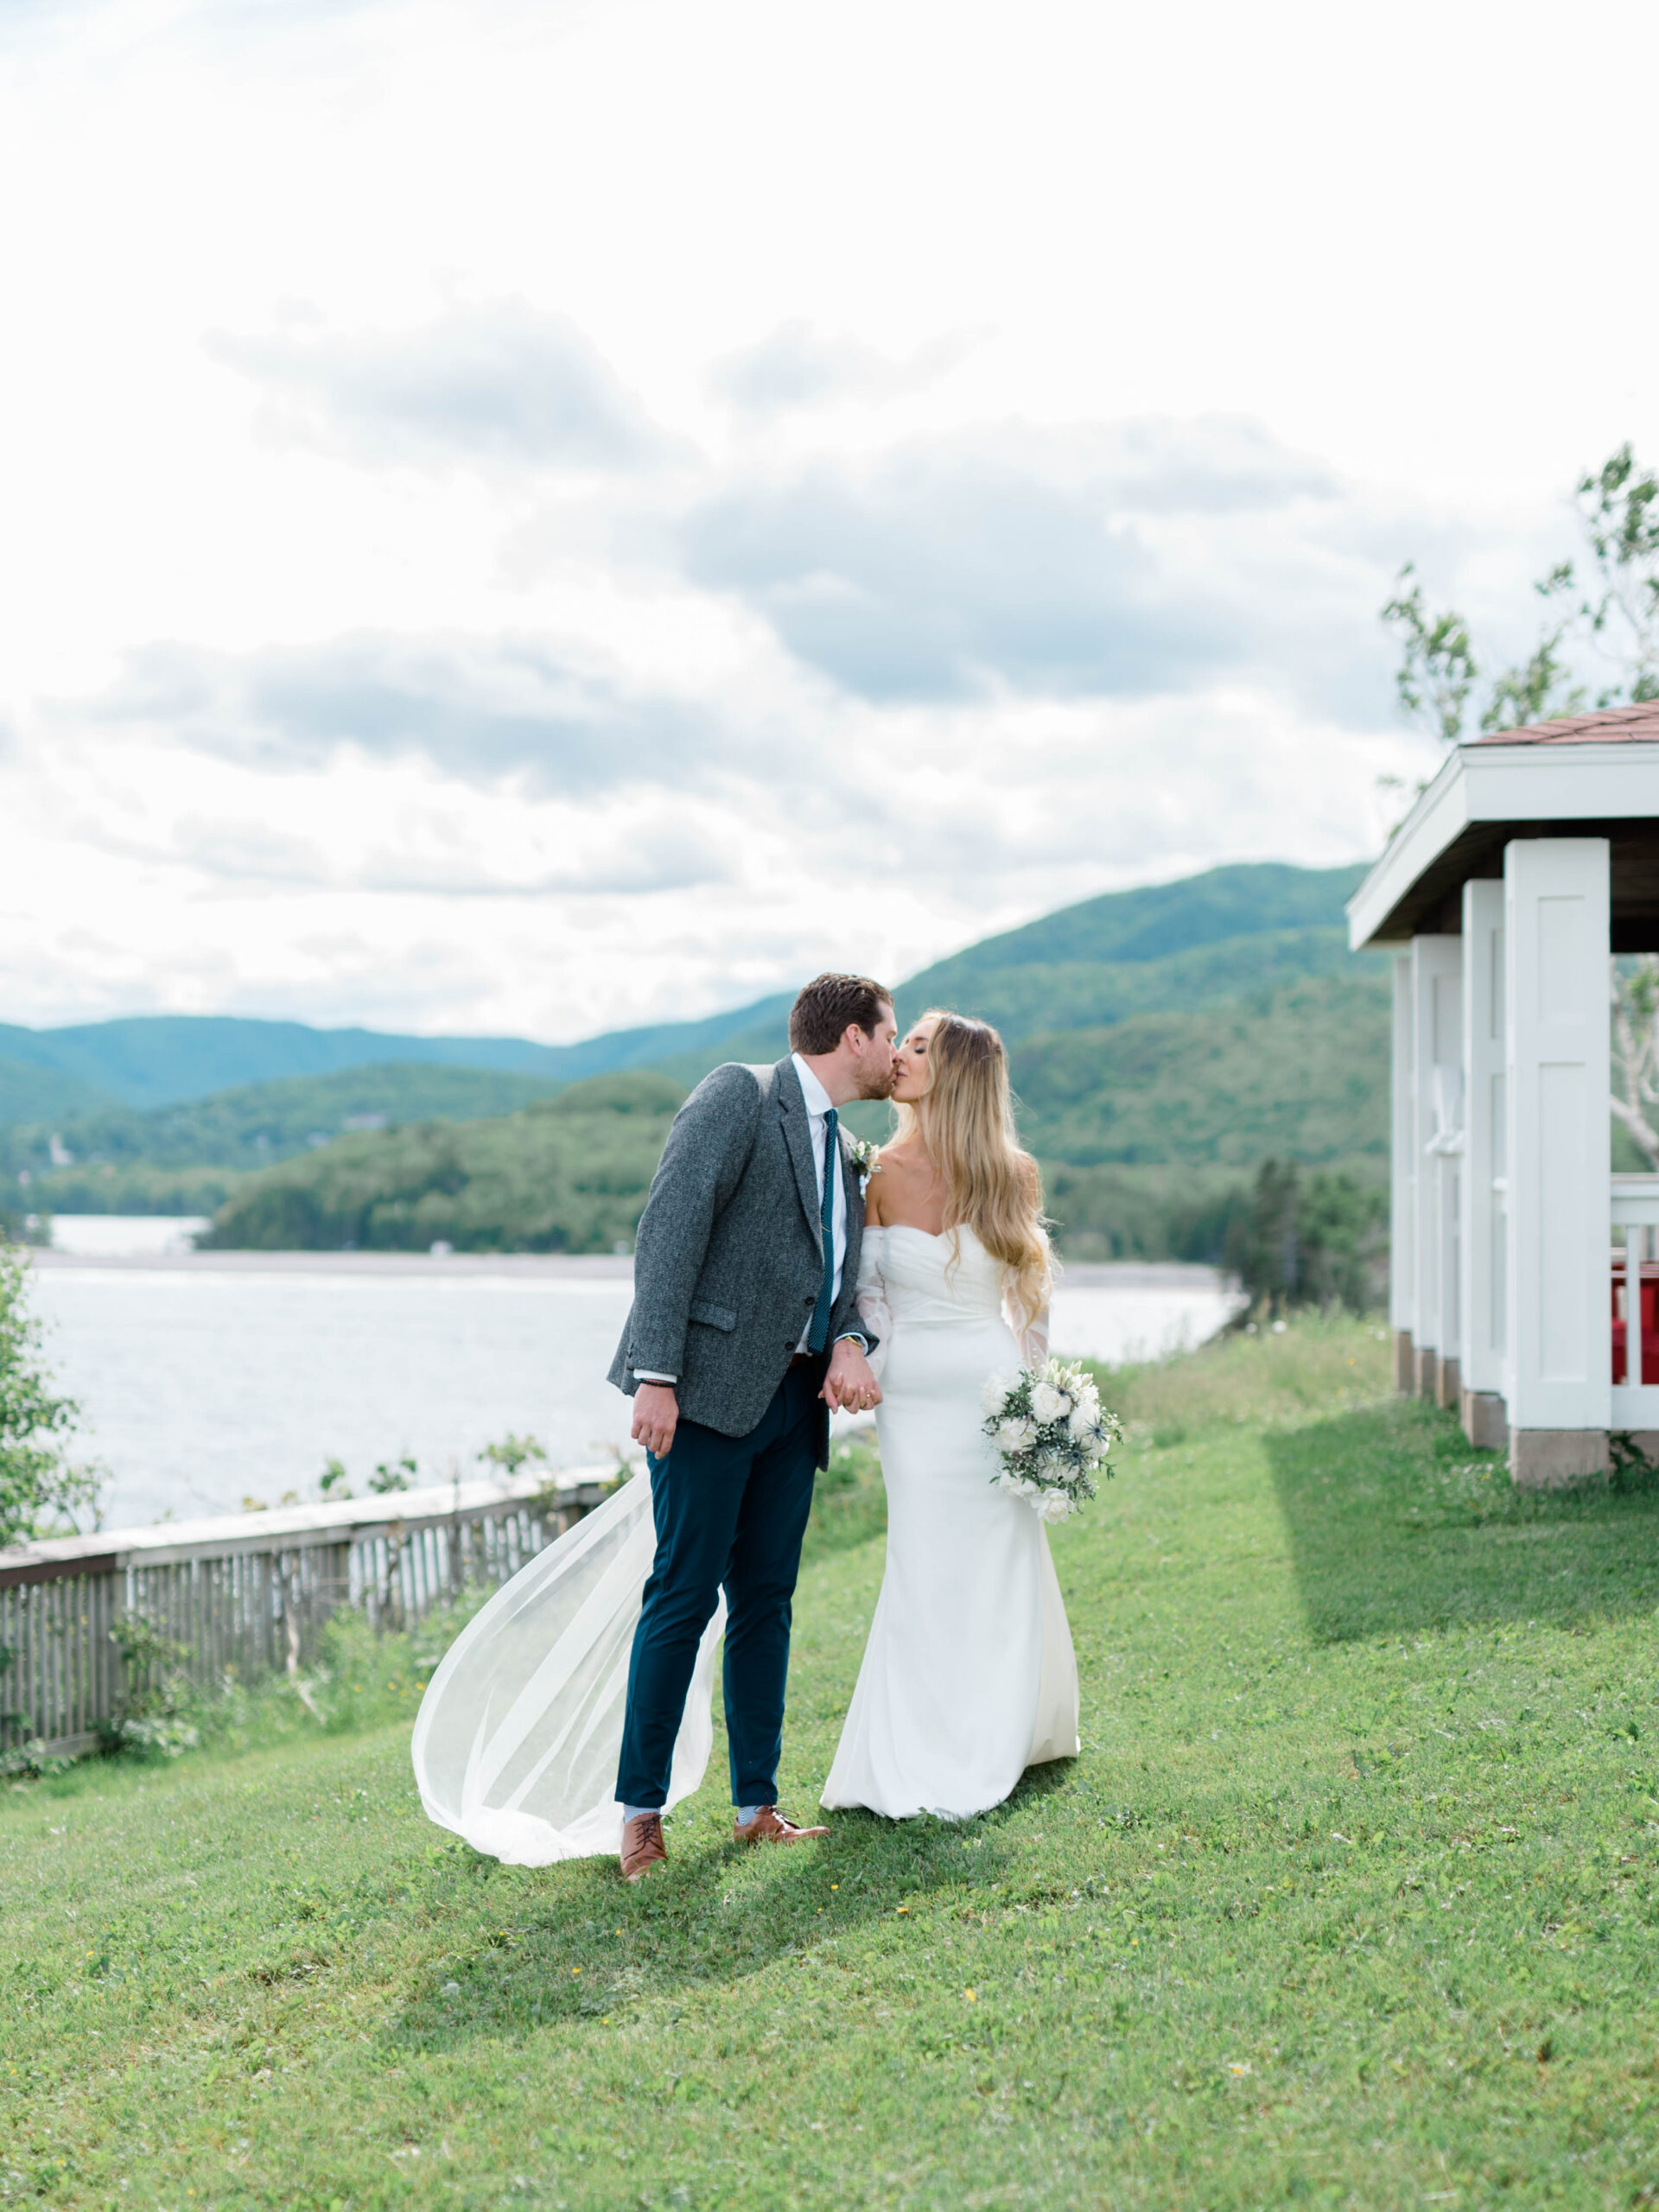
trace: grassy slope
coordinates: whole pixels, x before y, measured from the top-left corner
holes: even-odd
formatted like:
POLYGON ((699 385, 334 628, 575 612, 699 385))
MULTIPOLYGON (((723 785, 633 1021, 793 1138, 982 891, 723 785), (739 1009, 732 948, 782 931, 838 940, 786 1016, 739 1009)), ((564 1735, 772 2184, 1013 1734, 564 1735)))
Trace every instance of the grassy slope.
MULTIPOLYGON (((1137 1426, 1104 1503, 1055 1543, 1084 1678, 1084 1757, 1033 1777, 1005 1808, 957 1830, 839 1815, 826 1847, 739 1857, 724 1840, 719 1772, 671 1826, 671 1872, 631 1893, 599 1862, 528 1872, 481 1862, 423 1823, 408 1777, 405 1730, 138 1776, 99 1770, 0 1801, 8 1958, 0 1976, 0 2081, 10 2107, 0 2189, 44 2204, 156 2206, 894 2206, 1624 2205, 1649 2201, 1659 2165, 1651 1616, 1659 1589, 1654 1496, 1522 1501, 1430 1410, 1379 1402, 1383 1344, 1352 1325, 1246 1342, 1113 1385, 1137 1426)), ((789 1801, 810 1805, 846 1703, 880 1570, 879 1541, 819 1562, 802 1581, 785 1777, 789 1801)))

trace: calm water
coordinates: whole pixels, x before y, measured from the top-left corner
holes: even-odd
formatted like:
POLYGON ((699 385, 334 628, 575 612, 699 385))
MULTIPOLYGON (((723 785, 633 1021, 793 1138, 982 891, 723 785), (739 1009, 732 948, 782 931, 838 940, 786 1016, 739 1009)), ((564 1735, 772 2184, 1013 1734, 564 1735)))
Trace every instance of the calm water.
MULTIPOLYGON (((429 1480, 469 1470, 482 1446, 511 1432, 537 1435, 556 1465, 590 1464, 627 1438, 626 1402, 603 1380, 631 1296, 626 1272, 575 1262, 353 1262, 294 1255, 145 1262, 103 1228, 98 1259, 42 1264, 34 1290, 60 1384, 80 1400, 86 1417, 86 1449, 111 1471, 106 1523, 115 1527, 239 1509, 245 1497, 274 1505, 289 1491, 311 1497, 327 1457, 343 1459, 359 1493, 377 1461, 410 1453, 429 1480)), ((1055 1349, 1109 1359, 1154 1354, 1211 1334, 1230 1310, 1219 1285, 1198 1274, 1090 1269, 1058 1296, 1055 1349)))

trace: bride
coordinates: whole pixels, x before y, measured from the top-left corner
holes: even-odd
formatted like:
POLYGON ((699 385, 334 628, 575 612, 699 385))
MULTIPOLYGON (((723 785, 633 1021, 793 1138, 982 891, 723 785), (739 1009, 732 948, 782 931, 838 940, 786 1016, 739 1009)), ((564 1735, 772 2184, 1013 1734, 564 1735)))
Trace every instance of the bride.
POLYGON ((995 1487, 999 1460, 983 1429, 982 1389, 989 1377, 1046 1359, 1050 1267, 1037 1165, 1015 1142, 1005 1050, 997 1031, 984 1023, 936 1010, 920 1019, 898 1050, 893 1092, 899 1127, 868 1180, 858 1304, 879 1343, 873 1359, 884 1393, 876 1420, 889 1516, 885 1576, 853 1699, 821 1802, 827 1808, 863 1807, 895 1819, 925 1813, 962 1819, 1007 1798, 1027 1766, 1079 1751, 1077 1679, 1070 1632, 1043 1523, 1027 1503, 995 1487))

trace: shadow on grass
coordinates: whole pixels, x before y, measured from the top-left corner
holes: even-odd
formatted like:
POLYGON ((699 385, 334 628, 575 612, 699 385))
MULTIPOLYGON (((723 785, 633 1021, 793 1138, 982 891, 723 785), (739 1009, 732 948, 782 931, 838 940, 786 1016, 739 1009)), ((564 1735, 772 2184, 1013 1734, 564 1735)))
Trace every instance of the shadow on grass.
POLYGON ((1554 1493, 1516 1491, 1502 1457, 1474 1452, 1451 1416, 1417 1402, 1399 1400, 1318 1424, 1269 1433, 1268 1448, 1302 1605, 1314 1635, 1332 1642, 1495 1620, 1525 1620, 1567 1626, 1653 1611, 1659 1602, 1659 1487, 1639 1479, 1623 1487, 1595 1483, 1554 1493))
POLYGON ((884 1917, 900 1923, 920 1900, 957 1888, 973 1891, 973 1905, 1048 1903, 1070 1891, 1021 1872, 1010 1879, 1013 1856, 999 1831, 1029 1799, 1063 1787, 1072 1763, 1058 1762, 1031 1770, 1006 1804, 962 1825, 926 1819, 893 1822, 859 1811, 828 1815, 832 1834, 820 1845, 746 1850, 721 1840, 723 1824, 705 1815, 669 1822, 670 1866, 632 1890, 621 1885, 611 1860, 575 1861, 535 1873, 502 1868, 456 1846, 443 1850, 454 1881, 484 1884, 500 1916, 499 1930, 474 1942, 470 1955, 411 1999, 385 2031, 391 2047, 425 2051, 454 2049, 480 2037, 520 2041, 554 2024, 619 2024, 642 2000, 672 2021, 677 2000, 714 1989, 735 1991, 733 2030, 749 2024, 741 1988, 747 1977, 824 1949, 836 1939, 884 1917))

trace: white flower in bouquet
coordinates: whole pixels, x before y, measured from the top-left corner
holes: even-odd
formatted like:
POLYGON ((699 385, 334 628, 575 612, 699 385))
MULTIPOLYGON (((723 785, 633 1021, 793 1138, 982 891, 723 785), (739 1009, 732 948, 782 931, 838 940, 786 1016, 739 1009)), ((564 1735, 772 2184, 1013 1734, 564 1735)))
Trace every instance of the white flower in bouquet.
POLYGON ((1035 1442, 1038 1433, 1037 1425, 1028 1417, 1003 1418, 997 1429, 996 1439, 999 1448, 1005 1452, 1017 1452, 1027 1449, 1035 1442))
POLYGON ((1073 1509, 1073 1501, 1065 1491, 1051 1489, 1046 1491, 1036 1500, 1035 1508, 1040 1520, 1046 1523, 1058 1523, 1069 1516, 1073 1509))
POLYGON ((1031 1408, 1033 1418, 1041 1426, 1048 1426, 1066 1417, 1071 1409, 1071 1401, 1065 1394, 1046 1378, 1036 1382, 1031 1390, 1031 1408))
POLYGON ((986 1415, 995 1418, 1001 1415, 1007 1401, 1018 1387, 1020 1380, 1019 1376, 1001 1376, 994 1375, 986 1381, 982 1392, 982 1402, 986 1415))
POLYGON ((1067 1430, 1071 1438, 1080 1442, 1094 1438, 1097 1433, 1099 1408, 1097 1398, 1092 1408, 1084 1401, 1075 1403, 1067 1421, 1067 1430))

